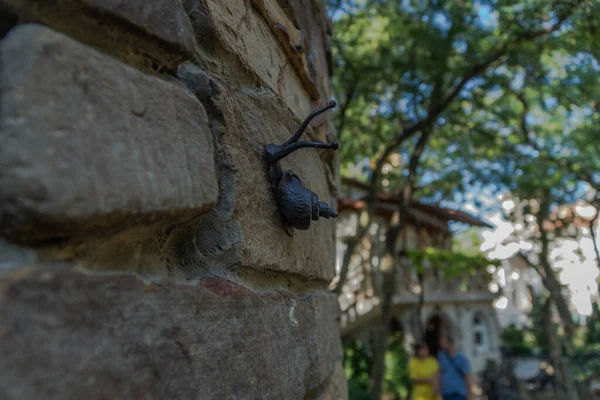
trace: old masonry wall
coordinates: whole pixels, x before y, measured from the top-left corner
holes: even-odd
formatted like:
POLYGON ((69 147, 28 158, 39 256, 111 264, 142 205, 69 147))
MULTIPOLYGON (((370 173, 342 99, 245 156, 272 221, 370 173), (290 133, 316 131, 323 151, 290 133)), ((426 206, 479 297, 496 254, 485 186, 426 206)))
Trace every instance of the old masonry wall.
MULTIPOLYGON (((81 398, 206 399, 343 399, 347 397, 339 333, 339 312, 336 298, 326 289, 334 274, 334 223, 324 219, 291 237, 284 231, 270 187, 263 146, 285 141, 314 107, 326 105, 331 96, 329 84, 331 25, 320 0, 0 0, 0 367, 0 399, 81 398)), ((322 201, 333 201, 338 181, 335 152, 302 150, 283 160, 322 201)), ((331 142, 336 137, 328 112, 315 119, 306 136, 312 140, 331 142)))

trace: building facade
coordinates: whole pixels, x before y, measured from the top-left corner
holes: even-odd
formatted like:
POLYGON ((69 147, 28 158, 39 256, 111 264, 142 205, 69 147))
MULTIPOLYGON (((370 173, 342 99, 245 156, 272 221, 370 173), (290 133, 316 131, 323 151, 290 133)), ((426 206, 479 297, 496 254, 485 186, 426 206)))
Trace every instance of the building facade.
MULTIPOLYGON (((470 358, 475 373, 482 372, 488 360, 500 360, 500 329, 492 302, 498 296, 489 291, 490 277, 486 270, 487 265, 482 265, 480 270, 466 276, 447 277, 442 270, 434 265, 425 265, 421 277, 407 260, 401 260, 397 274, 397 285, 393 300, 393 317, 396 327, 402 330, 405 345, 409 348, 414 342, 425 340, 433 352, 437 352, 441 335, 447 331, 454 337, 459 350, 470 358)), ((358 338, 369 344, 373 338, 371 328, 373 321, 380 317, 381 288, 381 275, 378 271, 379 256, 383 249, 386 227, 398 205, 398 199, 388 195, 379 195, 375 208, 371 229, 359 245, 351 261, 347 278, 339 297, 342 313, 342 336, 358 338)), ((488 225, 463 212, 432 205, 415 202, 409 206, 405 233, 407 246, 411 249, 422 249, 431 248, 448 251, 452 249, 452 235, 448 223, 454 221, 482 227, 488 225)), ((358 221, 365 207, 366 186, 350 179, 344 179, 344 196, 339 200, 338 237, 338 260, 342 260, 346 247, 345 240, 355 235, 358 221)), ((339 271, 341 261, 337 261, 339 271)))

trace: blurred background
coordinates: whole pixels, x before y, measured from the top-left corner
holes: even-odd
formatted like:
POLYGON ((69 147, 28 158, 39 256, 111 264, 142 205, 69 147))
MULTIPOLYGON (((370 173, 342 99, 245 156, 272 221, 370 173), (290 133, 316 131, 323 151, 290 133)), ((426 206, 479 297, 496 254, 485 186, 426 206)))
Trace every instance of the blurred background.
POLYGON ((499 0, 393 1, 327 0, 328 12, 335 26, 332 46, 334 91, 340 103, 334 118, 340 142, 341 185, 339 190, 336 276, 330 287, 338 294, 342 312, 342 332, 350 399, 409 399, 412 384, 407 373, 412 344, 425 340, 434 356, 438 352, 440 336, 449 333, 455 338, 458 350, 469 358, 476 381, 474 392, 478 398, 499 399, 596 399, 600 393, 600 315, 599 278, 600 136, 599 35, 600 1, 499 0))

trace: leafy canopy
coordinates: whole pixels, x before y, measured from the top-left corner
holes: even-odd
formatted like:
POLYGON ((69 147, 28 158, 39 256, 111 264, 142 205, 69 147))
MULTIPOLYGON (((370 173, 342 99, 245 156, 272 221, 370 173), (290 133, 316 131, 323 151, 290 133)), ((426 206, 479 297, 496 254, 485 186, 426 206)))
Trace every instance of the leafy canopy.
MULTIPOLYGON (((342 106, 336 116, 340 136, 343 174, 365 179, 371 175, 378 156, 406 130, 415 126, 431 132, 426 151, 418 168, 417 195, 437 201, 454 198, 458 193, 489 186, 496 191, 510 191, 522 198, 546 196, 550 190, 553 201, 568 201, 576 197, 581 181, 600 185, 600 136, 595 131, 600 116, 598 74, 600 3, 588 1, 507 0, 485 1, 412 1, 343 0, 329 1, 331 14, 335 22, 335 89, 342 106)), ((415 140, 414 136, 399 144, 384 167, 378 187, 388 191, 399 190, 406 180, 408 159, 415 140)))

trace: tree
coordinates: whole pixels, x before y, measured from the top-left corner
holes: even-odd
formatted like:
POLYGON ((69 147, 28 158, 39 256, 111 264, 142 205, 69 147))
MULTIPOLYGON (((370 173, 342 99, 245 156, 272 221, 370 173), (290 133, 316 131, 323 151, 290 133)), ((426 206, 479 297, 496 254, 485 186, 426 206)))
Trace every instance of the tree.
MULTIPOLYGON (((489 90, 474 91, 475 95, 469 103, 471 118, 462 121, 457 118, 454 125, 479 135, 494 144, 493 148, 477 147, 463 159, 473 179, 495 185, 513 196, 513 201, 522 205, 517 209, 522 214, 520 220, 530 235, 525 239, 532 245, 531 250, 520 254, 527 263, 538 271, 549 294, 551 303, 544 304, 547 316, 552 302, 556 308, 564 328, 567 354, 573 355, 572 343, 576 328, 569 307, 569 302, 552 266, 551 251, 555 244, 566 238, 576 238, 580 233, 556 211, 588 193, 597 199, 600 179, 598 175, 600 154, 599 136, 593 133, 600 114, 596 105, 597 93, 598 62, 594 47, 598 45, 590 42, 586 30, 595 27, 589 25, 590 17, 598 14, 598 5, 583 5, 585 13, 578 15, 561 35, 552 35, 545 44, 543 52, 532 51, 526 54, 513 53, 508 64, 513 67, 493 81, 493 96, 489 90)), ((550 346, 556 362, 561 363, 560 347, 550 346)), ((563 377, 569 376, 566 365, 563 377)), ((520 240, 514 236, 510 240, 520 240)))
MULTIPOLYGON (((334 84, 342 105, 336 119, 340 138, 343 173, 367 181, 370 187, 365 218, 359 219, 356 237, 348 241, 337 290, 344 284, 348 265, 357 245, 370 226, 376 191, 401 194, 398 216, 389 226, 385 260, 382 313, 374 362, 372 391, 379 399, 384 371, 385 334, 390 313, 397 268, 403 248, 396 248, 396 237, 404 226, 403 208, 416 196, 439 201, 453 197, 467 186, 492 185, 498 190, 517 190, 521 198, 542 197, 548 206, 540 208, 539 220, 543 221, 547 210, 563 193, 554 193, 554 185, 585 179, 593 183, 593 174, 582 175, 581 171, 594 171, 594 162, 562 162, 552 147, 542 153, 534 146, 547 145, 522 132, 525 102, 530 102, 550 86, 545 81, 554 52, 563 51, 572 56, 583 47, 594 47, 594 40, 583 31, 596 26, 597 5, 588 2, 532 1, 410 1, 329 1, 336 28, 334 84), (535 90, 508 94, 506 88, 525 75, 540 82, 535 90), (540 187, 528 187, 526 181, 539 178, 535 162, 543 162, 545 174, 540 187), (520 171, 523 178, 510 181, 510 172, 520 171)), ((549 237, 542 238, 541 257, 547 256, 549 237)), ((586 140, 574 138, 569 145, 581 149, 586 140)), ((552 300, 560 307, 560 297, 552 300)))

